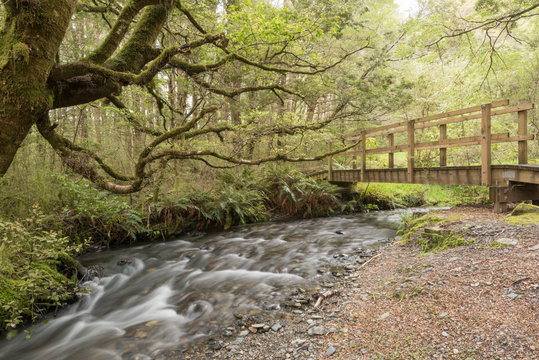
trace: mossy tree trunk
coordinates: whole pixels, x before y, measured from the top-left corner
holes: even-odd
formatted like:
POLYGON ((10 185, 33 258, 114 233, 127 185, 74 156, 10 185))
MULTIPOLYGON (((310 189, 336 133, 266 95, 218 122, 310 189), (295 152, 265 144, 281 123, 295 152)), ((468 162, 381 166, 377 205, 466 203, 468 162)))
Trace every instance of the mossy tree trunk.
POLYGON ((22 1, 8 0, 5 6, 6 14, 4 26, 0 32, 0 176, 5 174, 22 142, 38 119, 43 116, 52 108, 53 100, 53 94, 47 85, 48 76, 55 63, 55 59, 74 10, 74 0, 40 0, 22 1))

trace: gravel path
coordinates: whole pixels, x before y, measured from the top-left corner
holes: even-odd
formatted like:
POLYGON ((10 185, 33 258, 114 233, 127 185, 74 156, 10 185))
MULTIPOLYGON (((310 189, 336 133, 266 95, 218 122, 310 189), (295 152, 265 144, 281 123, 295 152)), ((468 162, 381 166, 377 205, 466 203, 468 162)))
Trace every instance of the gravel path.
POLYGON ((539 359, 539 225, 512 225, 504 222, 504 215, 494 214, 487 208, 462 207, 438 213, 456 219, 440 226, 455 231, 462 237, 474 240, 473 244, 422 255, 420 249, 410 244, 396 241, 383 248, 378 254, 343 254, 341 266, 318 270, 331 275, 324 287, 313 289, 299 289, 280 310, 237 314, 236 322, 214 336, 189 349, 162 354, 167 359, 539 359))

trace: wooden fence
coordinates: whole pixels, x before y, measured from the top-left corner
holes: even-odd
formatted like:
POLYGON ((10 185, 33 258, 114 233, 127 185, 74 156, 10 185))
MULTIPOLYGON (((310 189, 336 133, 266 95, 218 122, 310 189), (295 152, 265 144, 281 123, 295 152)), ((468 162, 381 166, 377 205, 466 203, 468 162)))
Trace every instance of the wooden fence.
MULTIPOLYGON (((493 143, 512 142, 518 142, 518 164, 528 164, 528 150, 527 141, 534 139, 534 134, 527 134, 527 111, 534 108, 534 104, 525 104, 517 106, 505 107, 510 104, 507 99, 486 104, 429 116, 350 133, 343 135, 344 139, 348 141, 359 141, 359 149, 342 153, 338 156, 355 156, 353 168, 357 169, 357 156, 360 160, 359 165, 360 169, 358 181, 366 181, 367 166, 367 156, 371 154, 388 154, 388 166, 391 170, 395 166, 394 153, 407 152, 407 183, 414 183, 414 160, 416 151, 425 150, 439 149, 439 166, 442 168, 447 166, 447 148, 477 145, 481 145, 481 166, 480 185, 487 186, 492 186, 491 163, 493 143), (474 119, 481 119, 481 128, 480 135, 455 138, 447 138, 447 125, 473 120, 474 119), (491 133, 492 117, 511 113, 517 113, 518 130, 517 134, 512 136, 508 133, 491 133), (439 127, 439 137, 438 141, 416 142, 416 131, 432 127, 439 127), (387 137, 388 146, 373 148, 367 148, 368 138, 387 137), (399 133, 406 133, 406 144, 395 144, 395 135, 399 133)), ((333 157, 329 157, 327 179, 333 181, 333 157)), ((448 183, 440 179, 441 184, 448 183)))

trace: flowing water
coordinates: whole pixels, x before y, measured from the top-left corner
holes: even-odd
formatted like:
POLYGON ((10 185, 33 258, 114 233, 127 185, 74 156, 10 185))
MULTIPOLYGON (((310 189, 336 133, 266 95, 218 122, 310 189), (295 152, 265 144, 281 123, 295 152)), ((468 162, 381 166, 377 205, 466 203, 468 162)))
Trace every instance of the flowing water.
POLYGON ((104 268, 104 276, 85 283, 90 290, 81 300, 59 312, 56 317, 42 322, 30 329, 32 335, 27 340, 24 333, 9 341, 0 341, 0 360, 46 360, 149 359, 159 357, 163 350, 186 345, 217 330, 233 320, 234 313, 256 309, 275 311, 288 292, 298 287, 316 284, 324 277, 316 271, 322 264, 334 262, 361 249, 375 248, 393 236, 400 215, 397 211, 376 213, 289 222, 256 224, 214 234, 181 237, 173 241, 105 251, 88 254, 79 260, 85 265, 98 264, 104 268))

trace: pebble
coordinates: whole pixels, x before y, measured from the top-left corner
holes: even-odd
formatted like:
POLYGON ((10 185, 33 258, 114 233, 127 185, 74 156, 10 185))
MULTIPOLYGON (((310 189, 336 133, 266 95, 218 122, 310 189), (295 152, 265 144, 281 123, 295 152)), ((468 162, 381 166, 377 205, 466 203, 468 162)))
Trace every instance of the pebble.
POLYGON ((240 332, 239 335, 240 337, 244 337, 248 335, 249 333, 249 331, 248 330, 244 330, 240 332))
POLYGON ((275 324, 270 328, 274 331, 279 331, 282 327, 282 325, 278 323, 275 324))
POLYGON ((304 343, 308 340, 299 338, 294 340, 291 343, 292 346, 297 347, 298 347, 304 344, 304 343))
POLYGON ((384 313, 380 316, 380 318, 378 319, 383 320, 390 316, 390 313, 388 312, 384 313))
POLYGON ((238 338, 230 343, 232 345, 239 345, 243 343, 244 342, 244 338, 242 337, 238 337, 238 338))
POLYGON ((507 294, 506 297, 510 299, 510 300, 517 299, 521 297, 521 295, 514 293, 509 293, 511 294, 507 294))
POLYGON ((440 318, 444 318, 448 316, 448 313, 446 312, 444 312, 440 314, 439 317, 440 318))
POLYGON ((481 284, 478 282, 470 284, 471 287, 477 287, 481 284))
POLYGON ((312 336, 315 335, 325 335, 326 331, 324 327, 320 326, 313 326, 308 330, 308 334, 312 336))
POLYGON ((450 336, 448 335, 450 334, 444 331, 442 332, 442 336, 446 337, 450 336))
POLYGON ((539 250, 539 244, 536 245, 532 247, 528 248, 528 250, 535 251, 539 250))
POLYGON ((500 238, 495 241, 498 243, 508 245, 516 245, 518 244, 518 240, 509 238, 500 238))
POLYGON ((264 324, 252 324, 251 326, 256 329, 264 328, 266 325, 264 324))
POLYGON ((331 346, 327 349, 326 354, 326 356, 330 356, 334 354, 336 351, 336 349, 332 346, 331 346))

